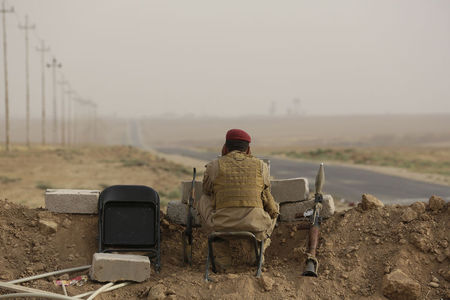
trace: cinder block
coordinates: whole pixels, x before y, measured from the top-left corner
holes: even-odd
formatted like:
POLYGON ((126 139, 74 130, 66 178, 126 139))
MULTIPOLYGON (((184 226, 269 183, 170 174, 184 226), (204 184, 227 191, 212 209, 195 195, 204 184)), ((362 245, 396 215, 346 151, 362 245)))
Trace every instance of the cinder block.
MULTIPOLYGON (((170 201, 167 206, 167 218, 173 223, 186 226, 187 210, 187 204, 185 204, 180 201, 179 201, 173 200, 175 201, 170 201)), ((192 211, 194 218, 193 226, 201 226, 201 221, 196 209, 194 208, 193 207, 192 211)))
POLYGON ((289 178, 291 179, 273 180, 271 182, 271 192, 276 202, 281 203, 289 202, 302 201, 308 199, 309 194, 309 190, 308 181, 306 178, 289 178))
MULTIPOLYGON (((280 204, 280 221, 287 222, 291 222, 300 220, 303 218, 303 214, 306 210, 314 207, 314 199, 305 201, 297 202, 287 202, 280 204)), ((331 195, 324 195, 323 197, 322 210, 319 215, 324 218, 328 218, 332 216, 335 212, 335 208, 334 201, 331 195)))
MULTIPOLYGON (((182 198, 182 200, 181 198, 182 203, 187 204, 190 196, 191 191, 192 181, 183 181, 181 184, 182 198)), ((203 186, 202 181, 196 181, 195 184, 195 194, 194 196, 196 200, 199 200, 203 192, 203 186)))
POLYGON ((94 214, 98 213, 98 199, 100 192, 97 190, 84 190, 62 189, 47 189, 45 195, 45 205, 48 210, 53 212, 62 213, 94 214))
POLYGON ((150 261, 147 256, 103 253, 94 253, 92 264, 89 275, 91 279, 96 281, 103 282, 129 281, 142 282, 150 278, 150 261))

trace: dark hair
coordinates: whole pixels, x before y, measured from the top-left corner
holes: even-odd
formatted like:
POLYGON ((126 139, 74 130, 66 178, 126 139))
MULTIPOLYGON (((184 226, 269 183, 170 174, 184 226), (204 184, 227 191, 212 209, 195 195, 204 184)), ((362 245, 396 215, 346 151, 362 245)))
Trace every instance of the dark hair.
POLYGON ((246 152, 249 146, 249 142, 241 140, 226 140, 226 146, 229 152, 236 150, 244 152, 246 152))

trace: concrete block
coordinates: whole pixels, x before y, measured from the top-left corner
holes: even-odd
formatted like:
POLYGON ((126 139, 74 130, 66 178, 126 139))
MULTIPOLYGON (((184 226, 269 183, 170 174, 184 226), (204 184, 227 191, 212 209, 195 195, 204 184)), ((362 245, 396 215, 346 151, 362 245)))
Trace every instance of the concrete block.
MULTIPOLYGON (((170 201, 167 206, 167 218, 173 223, 181 225, 186 225, 187 211, 187 204, 185 204, 180 201, 179 201, 173 200, 175 201, 170 201)), ((192 224, 195 226, 201 226, 201 220, 195 208, 193 208, 194 223, 192 224)))
MULTIPOLYGON (((187 204, 190 196, 192 181, 183 181, 181 184, 182 198, 182 200, 181 198, 182 203, 187 204)), ((202 181, 196 181, 195 184, 195 194, 194 196, 196 200, 199 200, 201 196, 203 193, 203 186, 202 181)))
POLYGON ((308 181, 306 178, 289 178, 291 179, 273 180, 271 182, 271 192, 276 202, 281 203, 289 202, 302 201, 308 199, 309 194, 309 190, 308 181))
POLYGON ((53 212, 62 213, 94 214, 98 213, 98 198, 101 191, 95 190, 84 190, 62 189, 47 189, 45 195, 45 203, 46 209, 53 212))
POLYGON ((103 253, 94 253, 92 264, 89 274, 91 279, 96 281, 103 282, 129 281, 142 282, 150 278, 150 261, 147 256, 103 253))
MULTIPOLYGON (((304 218, 303 214, 306 210, 314 207, 314 199, 298 202, 286 202, 280 204, 280 221, 287 222, 291 222, 300 220, 304 218)), ((323 195, 323 205, 322 210, 320 214, 323 218, 328 218, 332 216, 335 212, 335 208, 334 201, 331 195, 323 195)))

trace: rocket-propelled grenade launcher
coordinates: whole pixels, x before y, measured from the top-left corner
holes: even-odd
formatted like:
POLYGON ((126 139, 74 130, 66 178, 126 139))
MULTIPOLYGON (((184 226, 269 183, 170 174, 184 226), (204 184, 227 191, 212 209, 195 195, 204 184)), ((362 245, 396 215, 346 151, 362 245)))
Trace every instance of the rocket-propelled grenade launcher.
POLYGON ((309 215, 310 221, 309 239, 307 257, 305 269, 302 275, 305 276, 317 277, 318 266, 318 262, 316 258, 316 251, 318 244, 320 232, 320 228, 321 220, 320 213, 322 209, 323 196, 322 192, 322 188, 325 180, 324 169, 323 163, 321 163, 315 182, 315 196, 314 207, 311 215, 309 215))

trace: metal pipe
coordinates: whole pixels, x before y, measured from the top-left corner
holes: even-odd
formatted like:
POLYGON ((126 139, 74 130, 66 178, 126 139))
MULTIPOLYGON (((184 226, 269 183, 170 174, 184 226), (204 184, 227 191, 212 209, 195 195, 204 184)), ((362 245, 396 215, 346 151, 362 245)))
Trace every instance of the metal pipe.
POLYGON ((68 295, 64 282, 61 286, 62 286, 62 289, 65 296, 69 296, 68 295))
MULTIPOLYGON (((112 291, 114 290, 125 286, 130 284, 132 282, 122 282, 124 283, 117 284, 106 289, 103 291, 106 292, 112 291)), ((88 292, 74 296, 72 297, 74 298, 79 299, 92 294, 96 291, 91 291, 89 292, 88 292)))
POLYGON ((10 294, 0 295, 0 299, 13 299, 21 297, 24 298, 36 297, 48 299, 56 299, 69 300, 73 300, 74 298, 62 295, 55 294, 39 293, 35 292, 37 293, 14 293, 10 294))
POLYGON ((54 275, 62 274, 72 272, 84 270, 88 269, 92 266, 90 265, 86 265, 84 266, 76 267, 47 273, 33 276, 15 280, 7 282, 11 284, 21 283, 37 279, 48 277, 54 275))
MULTIPOLYGON (((19 285, 12 284, 7 282, 1 282, 0 280, 0 288, 17 292, 24 293, 22 292, 29 293, 34 293, 43 294, 47 297, 56 296, 64 296, 59 294, 58 294, 41 290, 39 289, 31 288, 19 285)), ((65 296, 66 298, 64 299, 77 299, 65 296)))

